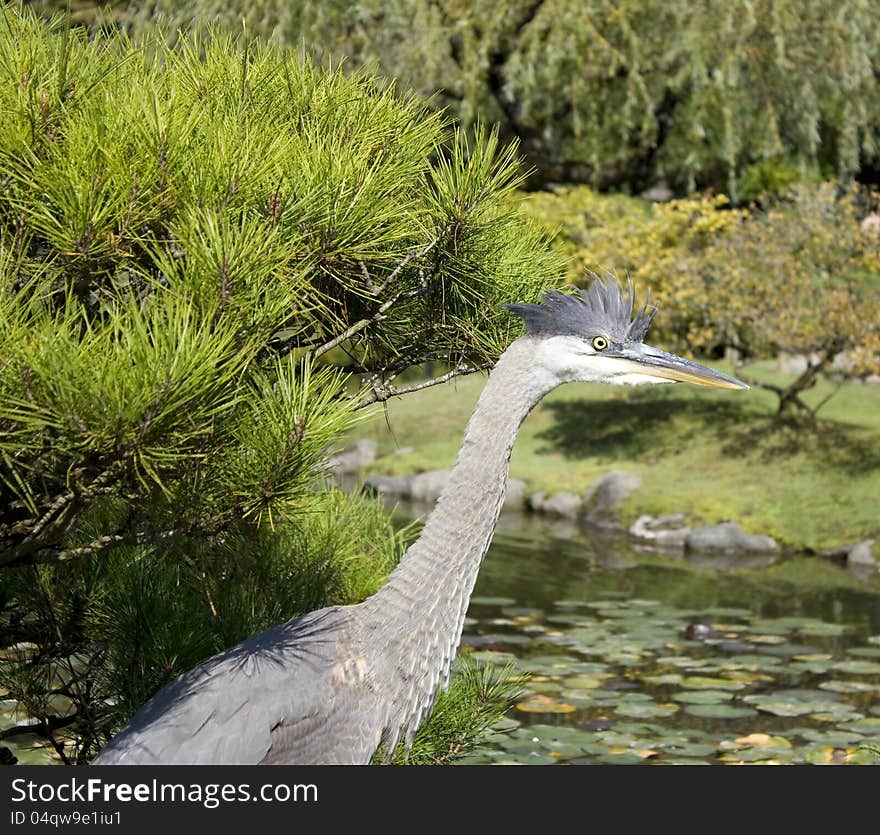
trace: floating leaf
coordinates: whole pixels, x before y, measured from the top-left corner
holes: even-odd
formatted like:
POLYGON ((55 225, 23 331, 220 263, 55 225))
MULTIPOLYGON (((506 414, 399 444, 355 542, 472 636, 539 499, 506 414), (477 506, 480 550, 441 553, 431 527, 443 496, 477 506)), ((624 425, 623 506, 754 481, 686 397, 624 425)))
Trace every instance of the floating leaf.
POLYGON ((744 697, 743 701, 753 705, 760 711, 778 716, 791 717, 808 715, 819 711, 832 709, 834 698, 832 694, 819 691, 807 691, 789 690, 766 694, 758 694, 744 697))
POLYGON ((745 748, 752 747, 785 749, 789 749, 793 746, 788 740, 780 736, 772 736, 768 734, 755 732, 732 740, 722 741, 718 746, 720 750, 739 750, 745 748))
POLYGON ((832 680, 823 682, 818 685, 820 689, 826 690, 834 692, 850 694, 876 691, 878 688, 874 685, 868 684, 864 682, 844 680, 832 680))
POLYGON ((606 673, 601 675, 586 675, 582 674, 566 677, 564 681, 566 687, 573 689, 584 690, 591 690, 599 688, 610 675, 610 673, 606 673))
POLYGON ((732 697, 731 693, 727 691, 711 690, 694 690, 680 692, 671 697, 676 701, 692 704, 715 704, 730 701, 732 697))
MULTIPOLYGON (((663 742, 660 747, 666 752, 681 757, 701 757, 714 756, 716 752, 715 746, 708 743, 693 742, 675 743, 667 743, 663 742)), ((670 762, 668 759, 663 762, 670 762)))
POLYGON ((573 705, 560 702, 545 695, 537 694, 516 703, 516 709, 529 713, 547 713, 560 714, 573 713, 576 709, 573 705))
POLYGON ((755 710, 749 708, 724 704, 689 704, 684 709, 685 713, 695 716, 704 718, 723 719, 737 719, 751 717, 757 715, 755 710))
POLYGON ((859 647, 855 648, 851 648, 847 650, 848 654, 860 657, 873 658, 880 658, 880 647, 859 647))
POLYGON ((840 765, 851 764, 858 749, 851 747, 812 746, 805 750, 804 755, 806 762, 815 765, 840 765))
POLYGON ((860 675, 880 675, 880 663, 868 661, 854 660, 856 661, 845 661, 836 663, 832 665, 832 669, 846 673, 860 675))
POLYGON ((679 706, 674 704, 662 704, 639 702, 629 702, 619 705, 615 708, 615 712, 619 715, 635 718, 647 718, 663 716, 669 716, 675 713, 679 710, 679 706))
POLYGON ((846 625, 819 621, 813 621, 801 627, 798 631, 805 635, 814 636, 839 636, 844 634, 848 628, 846 625))
POLYGON ((746 685, 742 682, 729 680, 725 678, 704 676, 688 676, 683 679, 682 686, 688 689, 696 690, 699 689, 720 689, 737 691, 745 689, 746 685))
POLYGON ((853 731, 871 736, 880 735, 880 718, 870 717, 848 722, 840 728, 850 731, 853 731))
POLYGON ((657 686, 670 685, 677 685, 681 683, 683 679, 683 675, 676 673, 671 673, 667 674, 650 676, 643 676, 642 681, 648 684, 657 686))
POLYGON ((784 634, 780 635, 768 634, 761 634, 759 635, 750 635, 745 637, 746 640, 752 643, 763 644, 784 644, 787 640, 784 634))

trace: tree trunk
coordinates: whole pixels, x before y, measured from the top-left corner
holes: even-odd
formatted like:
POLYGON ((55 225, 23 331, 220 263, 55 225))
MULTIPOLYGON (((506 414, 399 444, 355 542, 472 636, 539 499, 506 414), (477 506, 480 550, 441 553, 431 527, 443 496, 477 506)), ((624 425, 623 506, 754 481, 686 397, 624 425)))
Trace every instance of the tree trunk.
POLYGON ((811 388, 816 384, 819 374, 823 372, 831 359, 831 354, 823 353, 815 364, 810 360, 805 370, 786 388, 778 388, 774 389, 779 397, 778 415, 782 418, 796 418, 814 420, 816 410, 810 408, 800 397, 801 393, 811 388))

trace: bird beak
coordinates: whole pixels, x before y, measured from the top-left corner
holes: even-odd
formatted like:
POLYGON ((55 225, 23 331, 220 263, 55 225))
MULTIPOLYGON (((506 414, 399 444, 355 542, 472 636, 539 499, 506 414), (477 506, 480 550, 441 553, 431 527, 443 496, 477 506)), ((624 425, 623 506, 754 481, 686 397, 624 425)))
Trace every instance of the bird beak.
POLYGON ((656 383, 664 380, 679 382, 686 382, 709 387, 738 390, 749 389, 748 385, 735 378, 694 362, 643 344, 622 346, 618 351, 605 353, 607 357, 628 365, 628 373, 642 377, 655 378, 656 383))

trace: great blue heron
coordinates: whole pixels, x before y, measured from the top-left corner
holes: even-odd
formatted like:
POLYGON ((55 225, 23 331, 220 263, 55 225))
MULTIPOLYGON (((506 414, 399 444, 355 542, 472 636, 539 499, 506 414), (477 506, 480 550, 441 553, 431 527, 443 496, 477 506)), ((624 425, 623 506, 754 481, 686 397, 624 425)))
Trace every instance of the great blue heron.
POLYGON ((401 739, 409 743, 433 704, 437 690, 447 684, 473 586, 496 525, 505 492, 511 452, 519 426, 534 406, 550 391, 567 381, 631 384, 683 381, 726 389, 749 388, 730 376, 648 346, 643 341, 656 310, 645 305, 633 318, 633 285, 595 278, 587 291, 570 296, 553 290, 538 304, 512 304, 507 307, 525 321, 526 334, 513 342, 499 358, 470 419, 453 472, 425 526, 383 588, 358 605, 326 607, 269 630, 219 654, 178 677, 150 699, 93 762, 101 764, 316 763, 367 764, 383 742, 390 752, 401 739))

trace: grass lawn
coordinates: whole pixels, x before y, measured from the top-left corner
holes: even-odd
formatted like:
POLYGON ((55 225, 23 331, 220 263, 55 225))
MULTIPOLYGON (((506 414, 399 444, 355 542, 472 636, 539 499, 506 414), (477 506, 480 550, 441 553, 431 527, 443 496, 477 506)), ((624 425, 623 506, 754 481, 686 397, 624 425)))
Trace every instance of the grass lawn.
MULTIPOLYGON (((846 383, 822 409, 815 429, 780 426, 774 420, 776 397, 757 388, 746 392, 721 392, 684 385, 647 386, 639 389, 574 383, 557 389, 538 406, 522 427, 512 456, 511 475, 526 481, 529 490, 582 492, 607 471, 620 468, 640 475, 644 483, 623 508, 624 516, 690 511, 692 523, 713 523, 733 518, 750 532, 767 533, 792 546, 822 549, 880 535, 880 386, 846 383)), ((385 412, 378 408, 356 436, 375 438, 381 447, 374 471, 403 475, 453 465, 468 418, 486 378, 474 375, 390 401, 385 412)), ((815 404, 832 390, 834 384, 823 380, 804 399, 815 404)), ((750 375, 778 383, 782 378, 767 365, 749 368, 750 375)))

